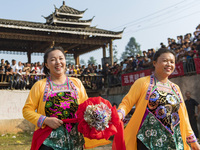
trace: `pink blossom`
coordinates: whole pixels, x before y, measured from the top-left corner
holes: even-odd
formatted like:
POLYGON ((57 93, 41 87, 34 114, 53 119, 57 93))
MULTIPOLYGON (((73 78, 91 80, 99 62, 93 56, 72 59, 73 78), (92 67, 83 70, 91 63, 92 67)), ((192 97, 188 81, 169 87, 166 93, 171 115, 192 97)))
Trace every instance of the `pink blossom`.
POLYGON ((71 131, 72 127, 72 125, 70 124, 66 124, 66 129, 69 133, 71 131))
POLYGON ((52 97, 57 96, 57 93, 51 93, 50 96, 52 97))
POLYGON ((65 101, 66 102, 61 102, 61 106, 60 107, 64 108, 62 109, 70 108, 70 103, 68 103, 65 101))

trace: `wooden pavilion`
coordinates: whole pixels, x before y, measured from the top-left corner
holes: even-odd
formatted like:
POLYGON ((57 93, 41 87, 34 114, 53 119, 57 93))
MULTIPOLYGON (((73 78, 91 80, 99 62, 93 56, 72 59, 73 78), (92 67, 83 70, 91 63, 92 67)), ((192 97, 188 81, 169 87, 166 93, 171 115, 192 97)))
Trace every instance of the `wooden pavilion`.
POLYGON ((55 7, 55 11, 47 17, 43 17, 46 19, 46 23, 30 22, 26 21, 12 20, 4 19, 0 19, 0 50, 12 51, 23 52, 27 52, 28 58, 28 62, 31 62, 31 53, 42 53, 48 48, 54 46, 62 46, 65 50, 66 53, 73 54, 75 59, 76 64, 79 64, 79 57, 80 55, 97 49, 102 48, 103 52, 103 57, 106 57, 106 46, 109 45, 110 58, 112 64, 113 60, 112 41, 116 39, 121 39, 123 31, 117 32, 110 31, 90 26, 93 19, 85 20, 81 20, 86 10, 80 11, 65 5, 65 0, 60 8, 55 7))

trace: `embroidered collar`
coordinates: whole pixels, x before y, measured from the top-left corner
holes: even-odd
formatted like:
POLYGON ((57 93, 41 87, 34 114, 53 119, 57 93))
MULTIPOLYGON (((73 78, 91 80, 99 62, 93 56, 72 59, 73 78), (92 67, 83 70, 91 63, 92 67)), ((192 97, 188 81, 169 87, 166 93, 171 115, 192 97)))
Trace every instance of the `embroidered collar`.
MULTIPOLYGON (((150 94, 152 90, 152 89, 154 86, 155 80, 154 75, 151 75, 150 78, 150 82, 147 92, 145 99, 148 100, 149 100, 150 94)), ((180 100, 181 103, 182 101, 182 100, 177 88, 174 84, 173 82, 172 84, 172 82, 168 80, 169 83, 172 88, 173 89, 180 100)))
MULTIPOLYGON (((49 90, 49 89, 53 89, 53 86, 51 82, 52 82, 48 76, 47 78, 46 85, 44 93, 43 102, 45 102, 47 98, 49 90)), ((68 88, 74 90, 76 95, 77 99, 79 99, 78 92, 77 88, 76 87, 72 81, 66 76, 66 79, 68 88)))

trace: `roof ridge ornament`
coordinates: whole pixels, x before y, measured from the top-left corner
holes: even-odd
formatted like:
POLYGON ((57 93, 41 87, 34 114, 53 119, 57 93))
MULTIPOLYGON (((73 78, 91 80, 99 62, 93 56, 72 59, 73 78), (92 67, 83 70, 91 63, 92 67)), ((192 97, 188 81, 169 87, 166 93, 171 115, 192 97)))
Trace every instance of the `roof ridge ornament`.
POLYGON ((125 26, 122 31, 123 32, 126 28, 125 26))
POLYGON ((65 6, 65 0, 63 2, 63 6, 65 6))
POLYGON ((54 7, 56 11, 58 9, 54 3, 54 7))

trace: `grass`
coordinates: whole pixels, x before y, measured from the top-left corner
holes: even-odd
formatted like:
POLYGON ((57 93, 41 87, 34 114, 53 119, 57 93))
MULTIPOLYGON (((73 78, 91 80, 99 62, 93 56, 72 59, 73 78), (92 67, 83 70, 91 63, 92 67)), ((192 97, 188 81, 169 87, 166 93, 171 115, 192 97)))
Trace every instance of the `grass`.
MULTIPOLYGON (((16 134, 4 134, 0 135, 0 150, 30 150, 32 138, 32 134, 30 133, 20 133, 16 134)), ((111 150, 111 148, 112 144, 110 144, 108 145, 102 146, 95 148, 89 150, 111 150)))
POLYGON ((4 134, 0 135, 0 149, 3 150, 30 150, 31 142, 32 138, 32 134, 28 133, 20 133, 16 134, 4 134))

